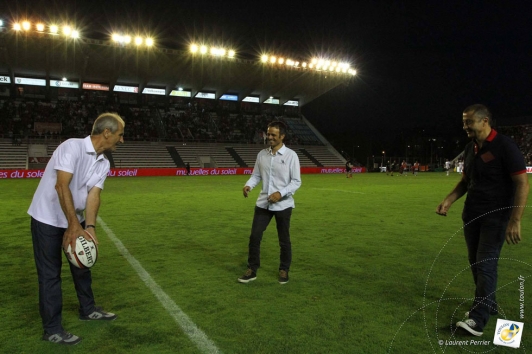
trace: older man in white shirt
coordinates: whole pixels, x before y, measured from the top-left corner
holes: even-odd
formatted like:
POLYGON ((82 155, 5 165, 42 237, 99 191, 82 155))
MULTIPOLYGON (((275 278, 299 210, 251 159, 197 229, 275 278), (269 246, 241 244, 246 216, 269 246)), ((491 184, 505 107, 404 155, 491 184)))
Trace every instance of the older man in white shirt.
MULTIPOLYGON (((95 120, 91 135, 83 139, 69 139, 58 146, 46 167, 44 174, 35 193, 28 212, 31 217, 31 228, 35 260, 39 284, 39 308, 44 331, 43 340, 65 345, 74 345, 80 342, 81 338, 64 330, 62 326, 62 297, 61 282, 62 248, 66 250, 69 244, 74 251, 77 236, 84 235, 84 229, 90 229, 91 234, 96 238, 96 221, 100 203, 100 194, 111 165, 103 152, 115 150, 118 144, 122 144, 125 124, 121 117, 113 113, 104 113, 95 120)), ((79 319, 84 321, 101 320, 113 320, 118 316, 107 312, 96 306, 93 293, 91 272, 89 268, 80 269, 69 264, 79 303, 79 319)))

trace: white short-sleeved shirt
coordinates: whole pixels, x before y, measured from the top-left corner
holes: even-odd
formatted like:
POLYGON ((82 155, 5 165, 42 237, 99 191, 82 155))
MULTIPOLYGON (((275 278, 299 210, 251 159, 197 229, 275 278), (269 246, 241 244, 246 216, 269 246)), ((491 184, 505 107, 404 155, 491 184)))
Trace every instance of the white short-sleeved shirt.
POLYGON ((94 187, 103 189, 104 183, 110 168, 110 164, 104 154, 97 155, 89 136, 83 139, 69 139, 58 146, 47 165, 43 176, 35 193, 28 212, 33 218, 43 223, 57 227, 68 228, 68 223, 60 204, 58 195, 55 188, 58 170, 74 174, 69 187, 71 192, 76 213, 80 222, 85 221, 84 212, 89 191, 94 187))

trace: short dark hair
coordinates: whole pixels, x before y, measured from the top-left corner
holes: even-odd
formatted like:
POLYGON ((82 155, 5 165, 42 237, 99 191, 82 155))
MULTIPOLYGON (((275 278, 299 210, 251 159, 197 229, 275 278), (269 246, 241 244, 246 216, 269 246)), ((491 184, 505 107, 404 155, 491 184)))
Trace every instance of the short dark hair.
POLYGON ((479 104, 475 104, 470 106, 469 106, 462 112, 464 113, 472 116, 478 120, 488 117, 488 122, 490 126, 494 126, 493 125, 492 115, 490 111, 485 105, 479 104))
POLYGON ((273 121, 268 124, 268 128, 273 127, 279 129, 279 134, 281 135, 285 135, 286 138, 286 131, 287 129, 285 123, 284 123, 280 121, 273 121))

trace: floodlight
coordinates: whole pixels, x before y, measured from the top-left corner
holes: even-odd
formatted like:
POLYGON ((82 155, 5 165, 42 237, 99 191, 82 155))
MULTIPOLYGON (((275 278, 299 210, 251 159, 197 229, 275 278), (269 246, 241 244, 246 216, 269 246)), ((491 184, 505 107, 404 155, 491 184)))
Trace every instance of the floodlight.
POLYGON ((137 36, 135 39, 135 44, 138 46, 142 44, 143 40, 142 38, 137 36))
POLYGON ((326 67, 330 66, 331 62, 332 61, 329 60, 325 61, 325 66, 328 66, 326 67))
POLYGON ((331 71, 331 72, 335 70, 335 69, 332 65, 329 67, 329 71, 331 71))
POLYGON ((55 34, 59 33, 58 32, 58 26, 56 25, 51 25, 50 28, 50 33, 55 34))
POLYGON ((302 65, 303 68, 306 68, 307 67, 307 63, 305 62, 303 62, 302 65))
POLYGON ((120 42, 121 38, 121 36, 115 33, 113 34, 112 35, 112 40, 116 42, 120 42))
POLYGON ((322 66, 323 65, 319 64, 316 66, 316 70, 320 70, 322 66))
POLYGON ((71 33, 71 38, 78 39, 79 37, 79 31, 75 30, 74 29, 71 33))
POLYGON ((334 67, 335 67, 339 64, 338 63, 334 61, 330 64, 334 67))
POLYGON ((285 60, 283 59, 285 58, 279 58, 278 61, 279 64, 283 64, 285 60))
POLYGON ((340 72, 341 70, 341 68, 337 66, 335 69, 336 72, 340 72))
POLYGON ((225 56, 226 54, 226 49, 222 48, 220 48, 218 52, 220 56, 225 56))
POLYGON ((343 73, 347 73, 347 69, 345 68, 343 68, 342 71, 343 73))
POLYGON ((236 54, 234 50, 229 50, 228 55, 229 58, 233 58, 235 55, 236 54))
POLYGON ((154 40, 151 38, 146 38, 146 44, 149 48, 150 47, 154 45, 154 40))
POLYGON ((315 58, 314 58, 311 60, 311 64, 315 64, 319 61, 315 58))
POLYGON ((198 49, 199 49, 197 45, 196 44, 192 44, 190 47, 191 54, 192 53, 197 53, 198 49))
POLYGON ((218 53, 218 49, 214 47, 211 47, 210 52, 211 55, 217 55, 218 53))
POLYGON ((3 25, 3 20, 0 19, 0 27, 3 27, 4 23, 3 25))
POLYGON ((70 35, 72 30, 70 26, 66 25, 64 26, 63 27, 63 34, 67 36, 69 36, 70 35))
POLYGON ((178 91, 183 91, 183 88, 182 87, 178 87, 178 91))
POLYGON ((204 45, 203 44, 200 48, 200 53, 203 54, 207 53, 207 47, 204 45))
POLYGON ((123 39, 124 43, 129 44, 131 41, 131 36, 127 35, 123 37, 123 39))
POLYGON ((39 23, 36 25, 37 31, 42 32, 43 32, 45 27, 44 24, 40 23, 39 23))
POLYGON ((261 56, 261 60, 264 64, 265 63, 268 61, 268 55, 263 55, 261 56))
POLYGON ((314 66, 314 64, 310 63, 309 66, 309 67, 311 70, 314 66))
POLYGON ((271 56, 270 59, 270 61, 272 64, 276 62, 277 60, 278 59, 274 56, 271 56))
POLYGON ((28 31, 31 27, 31 25, 29 21, 23 21, 22 26, 22 28, 26 31, 28 31))
POLYGON ((19 23, 15 23, 13 26, 13 29, 16 31, 20 31, 21 29, 21 25, 19 23))
POLYGON ((296 61, 294 65, 297 67, 298 67, 300 63, 297 61, 296 61))
POLYGON ((317 62, 317 64, 321 66, 322 64, 323 66, 324 60, 323 59, 319 59, 317 62))

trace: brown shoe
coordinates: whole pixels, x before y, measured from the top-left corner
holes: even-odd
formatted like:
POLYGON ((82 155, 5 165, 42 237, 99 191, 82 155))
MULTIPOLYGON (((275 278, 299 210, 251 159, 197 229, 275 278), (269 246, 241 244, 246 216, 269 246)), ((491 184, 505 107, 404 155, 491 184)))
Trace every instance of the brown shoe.
POLYGON ((279 273, 279 279, 278 279, 280 284, 285 284, 289 281, 288 272, 289 271, 284 270, 280 270, 279 273))

